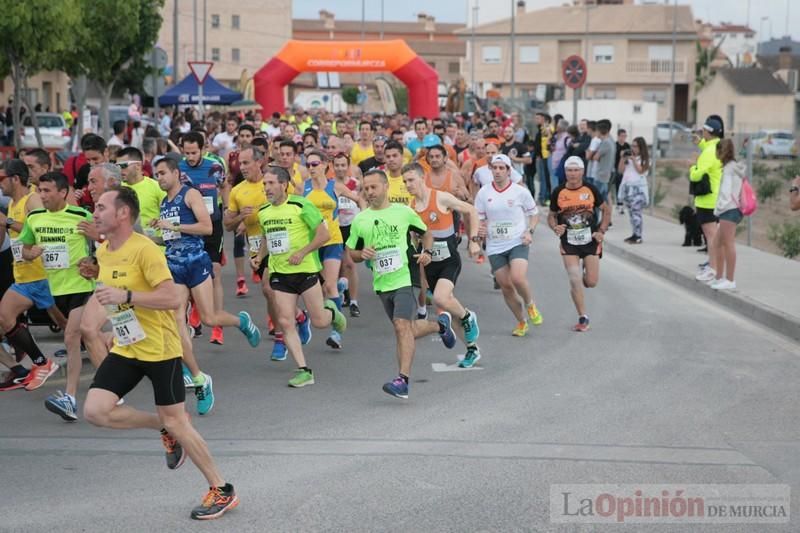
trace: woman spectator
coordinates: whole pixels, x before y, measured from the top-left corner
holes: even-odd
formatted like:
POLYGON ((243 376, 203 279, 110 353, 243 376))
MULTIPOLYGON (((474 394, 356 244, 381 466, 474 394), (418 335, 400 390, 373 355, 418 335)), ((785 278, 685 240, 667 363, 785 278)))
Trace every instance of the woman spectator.
POLYGON ((702 129, 702 139, 696 139, 697 145, 701 151, 695 163, 690 167, 689 176, 691 187, 691 194, 693 194, 697 220, 700 225, 708 246, 708 264, 704 266, 695 279, 699 281, 710 282, 715 279, 717 266, 716 261, 717 254, 714 249, 718 218, 714 215, 722 172, 722 166, 716 154, 717 145, 724 136, 724 126, 721 118, 716 115, 710 115, 706 120, 702 129))
POLYGON ((624 240, 629 244, 642 244, 643 219, 642 212, 649 202, 649 195, 647 178, 650 167, 649 156, 645 140, 641 137, 637 137, 633 140, 630 150, 626 150, 621 153, 619 165, 617 170, 622 176, 620 184, 620 198, 628 208, 630 222, 632 229, 632 235, 624 240))
POLYGON ((550 156, 551 176, 551 191, 558 187, 559 179, 556 174, 565 155, 568 147, 568 135, 567 130, 570 124, 565 119, 561 119, 556 125, 556 131, 554 137, 553 144, 550 156))
POLYGON ((737 224, 742 220, 743 215, 739 207, 739 201, 743 178, 745 174, 745 164, 735 161, 735 148, 733 142, 729 139, 723 139, 718 143, 716 155, 723 166, 722 178, 714 212, 719 219, 719 227, 715 235, 715 242, 713 247, 716 257, 716 279, 710 284, 711 288, 718 290, 736 289, 736 284, 734 279, 736 259, 735 241, 737 224))

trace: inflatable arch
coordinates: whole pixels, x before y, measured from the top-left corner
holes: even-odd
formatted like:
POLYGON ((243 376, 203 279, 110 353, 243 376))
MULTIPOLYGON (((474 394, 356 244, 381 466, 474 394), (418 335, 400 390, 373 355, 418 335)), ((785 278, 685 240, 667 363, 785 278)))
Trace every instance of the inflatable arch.
POLYGON ((402 40, 376 41, 307 41, 289 40, 274 58, 257 71, 254 77, 255 99, 262 107, 264 116, 284 111, 284 87, 302 72, 336 71, 345 72, 363 72, 390 71, 408 87, 408 114, 414 118, 422 117, 431 118, 439 115, 438 98, 438 76, 435 70, 423 60, 402 40))

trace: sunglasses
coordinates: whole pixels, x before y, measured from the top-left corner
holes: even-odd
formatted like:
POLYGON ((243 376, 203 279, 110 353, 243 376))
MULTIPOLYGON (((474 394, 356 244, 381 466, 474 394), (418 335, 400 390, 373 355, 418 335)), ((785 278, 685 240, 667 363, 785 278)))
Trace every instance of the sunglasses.
POLYGON ((307 166, 313 168, 314 168, 323 164, 322 163, 321 161, 309 161, 311 162, 307 162, 307 166))
POLYGON ((141 162, 137 161, 130 161, 126 162, 119 162, 115 164, 121 169, 127 169, 129 166, 134 165, 141 164, 141 162))

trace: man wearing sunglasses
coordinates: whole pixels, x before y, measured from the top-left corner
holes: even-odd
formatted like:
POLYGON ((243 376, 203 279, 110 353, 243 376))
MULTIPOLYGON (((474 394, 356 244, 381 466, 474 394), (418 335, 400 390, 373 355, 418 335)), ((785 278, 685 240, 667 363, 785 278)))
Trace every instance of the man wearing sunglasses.
POLYGON ((135 191, 139 202, 141 227, 149 229, 151 220, 159 218, 161 202, 167 193, 162 190, 157 181, 149 177, 144 176, 142 172, 143 164, 143 153, 135 147, 127 147, 120 151, 117 157, 117 165, 120 169, 124 184, 135 191))

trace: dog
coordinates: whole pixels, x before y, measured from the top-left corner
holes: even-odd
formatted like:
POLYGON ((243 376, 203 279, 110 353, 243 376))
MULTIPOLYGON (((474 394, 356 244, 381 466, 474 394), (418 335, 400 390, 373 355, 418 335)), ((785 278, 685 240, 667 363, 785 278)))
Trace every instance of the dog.
POLYGON ((697 220, 696 214, 693 208, 689 206, 684 206, 679 213, 679 221, 685 228, 685 234, 682 246, 684 247, 693 246, 703 246, 704 238, 700 225, 697 220))

